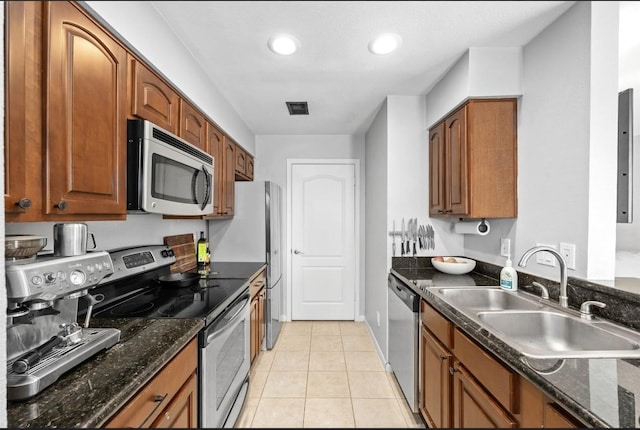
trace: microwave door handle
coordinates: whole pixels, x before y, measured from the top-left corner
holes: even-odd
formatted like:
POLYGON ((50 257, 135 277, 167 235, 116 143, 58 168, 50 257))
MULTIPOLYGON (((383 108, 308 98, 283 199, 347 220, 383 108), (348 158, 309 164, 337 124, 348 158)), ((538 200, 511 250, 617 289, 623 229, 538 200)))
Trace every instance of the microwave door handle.
POLYGON ((192 193, 195 204, 200 204, 202 211, 207 206, 208 200, 209 191, 210 187, 209 178, 204 165, 203 165, 201 171, 195 171, 192 182, 192 193), (197 178, 201 173, 204 174, 205 186, 206 184, 205 190, 204 200, 200 203, 198 200, 197 185, 197 178))
POLYGON ((204 199, 201 206, 201 210, 204 210, 206 206, 209 202, 209 199, 211 187, 209 176, 204 165, 202 167, 202 173, 203 171, 206 186, 204 199))

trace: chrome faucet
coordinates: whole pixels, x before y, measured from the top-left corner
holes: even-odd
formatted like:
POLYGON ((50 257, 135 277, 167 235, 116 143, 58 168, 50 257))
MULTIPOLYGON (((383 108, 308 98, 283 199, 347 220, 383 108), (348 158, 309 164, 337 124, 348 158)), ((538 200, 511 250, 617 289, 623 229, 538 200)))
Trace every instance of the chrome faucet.
POLYGON ((559 304, 564 308, 568 308, 567 281, 568 277, 567 272, 567 266, 563 256, 554 248, 547 246, 536 246, 526 251, 522 256, 518 264, 519 267, 525 267, 528 260, 532 255, 538 252, 548 252, 555 256, 560 266, 560 285, 559 304))

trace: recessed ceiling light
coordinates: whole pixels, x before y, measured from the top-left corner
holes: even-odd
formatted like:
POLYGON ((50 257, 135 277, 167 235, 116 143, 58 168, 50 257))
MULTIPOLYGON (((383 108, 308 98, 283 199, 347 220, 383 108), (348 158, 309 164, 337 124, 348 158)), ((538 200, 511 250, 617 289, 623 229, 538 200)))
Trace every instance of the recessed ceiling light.
POLYGON ((377 55, 381 55, 388 54, 396 50, 402 44, 402 40, 400 36, 396 34, 392 33, 386 33, 379 36, 374 39, 369 43, 368 48, 370 52, 377 55))
POLYGON ((271 51, 278 54, 283 55, 290 55, 296 52, 296 50, 300 47, 300 43, 298 39, 291 35, 287 34, 279 34, 270 38, 268 42, 268 46, 271 51))

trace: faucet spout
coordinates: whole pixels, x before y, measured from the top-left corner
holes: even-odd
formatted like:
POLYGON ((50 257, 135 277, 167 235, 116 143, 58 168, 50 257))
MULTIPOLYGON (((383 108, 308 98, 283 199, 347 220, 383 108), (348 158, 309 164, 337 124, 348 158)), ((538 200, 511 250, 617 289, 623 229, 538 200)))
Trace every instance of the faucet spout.
POLYGON ((568 308, 568 300, 567 285, 568 279, 567 270, 567 266, 565 261, 563 255, 553 248, 548 246, 537 246, 531 248, 524 253, 518 263, 518 267, 525 267, 530 257, 537 252, 548 252, 556 258, 560 267, 560 286, 559 303, 563 308, 568 308))

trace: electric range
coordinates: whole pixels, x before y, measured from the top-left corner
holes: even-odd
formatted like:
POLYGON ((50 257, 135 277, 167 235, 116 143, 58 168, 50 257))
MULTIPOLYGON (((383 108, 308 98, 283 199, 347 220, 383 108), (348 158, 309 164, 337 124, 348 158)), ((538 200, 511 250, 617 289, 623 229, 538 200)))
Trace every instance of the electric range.
POLYGON ((110 278, 91 291, 94 307, 79 311, 98 318, 166 318, 203 319, 205 326, 198 334, 198 427, 211 428, 234 427, 247 395, 250 364, 250 305, 249 280, 224 278, 203 275, 197 282, 187 287, 170 286, 159 282, 160 276, 170 274, 170 265, 176 262, 175 254, 167 245, 151 245, 110 251, 114 272, 110 278))
MULTIPOLYGON (((236 279, 205 277, 189 287, 173 287, 159 284, 158 280, 160 276, 170 274, 170 265, 175 262, 175 257, 169 247, 162 245, 150 245, 109 251, 114 265, 114 274, 89 292, 99 302, 93 307, 92 316, 96 318, 179 318, 202 319, 208 326, 239 295, 249 287, 246 279, 236 279)), ((87 311, 81 307, 78 312, 82 315, 87 311)))

